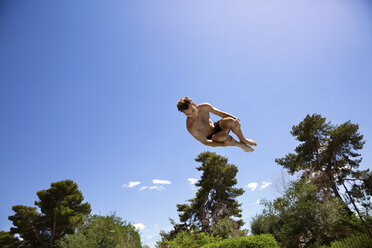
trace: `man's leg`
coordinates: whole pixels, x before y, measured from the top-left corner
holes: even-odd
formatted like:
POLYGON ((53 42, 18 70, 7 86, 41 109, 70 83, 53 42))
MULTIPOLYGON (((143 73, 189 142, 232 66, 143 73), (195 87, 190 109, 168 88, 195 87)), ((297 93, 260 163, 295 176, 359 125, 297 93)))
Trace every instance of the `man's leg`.
POLYGON ((236 146, 241 148, 245 151, 247 152, 251 152, 255 150, 254 149, 245 143, 236 141, 233 137, 229 135, 224 131, 221 131, 212 136, 212 140, 214 141, 223 143, 223 145, 228 146, 236 146))
POLYGON ((227 132, 230 130, 235 134, 236 134, 240 141, 241 142, 252 146, 256 146, 257 144, 255 141, 248 139, 245 138, 242 133, 241 128, 240 122, 238 119, 230 118, 232 117, 227 117, 220 120, 219 123, 220 126, 223 131, 227 132))

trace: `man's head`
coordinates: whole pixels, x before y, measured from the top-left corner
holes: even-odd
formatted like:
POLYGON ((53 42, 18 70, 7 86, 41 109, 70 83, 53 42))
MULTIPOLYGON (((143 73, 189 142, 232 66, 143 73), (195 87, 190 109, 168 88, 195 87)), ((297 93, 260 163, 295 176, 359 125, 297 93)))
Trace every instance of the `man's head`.
POLYGON ((182 98, 178 101, 177 106, 178 110, 182 112, 186 115, 191 118, 194 118, 198 116, 198 110, 195 103, 189 98, 187 97, 183 97, 185 98, 182 98))

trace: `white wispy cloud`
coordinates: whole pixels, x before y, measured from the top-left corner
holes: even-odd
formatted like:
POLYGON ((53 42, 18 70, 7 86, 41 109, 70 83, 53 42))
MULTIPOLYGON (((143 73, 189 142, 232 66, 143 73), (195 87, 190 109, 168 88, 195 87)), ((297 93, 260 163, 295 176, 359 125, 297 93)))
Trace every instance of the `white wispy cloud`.
POLYGON ((141 223, 136 223, 138 224, 134 224, 132 225, 136 228, 134 229, 141 230, 145 229, 145 225, 141 223))
POLYGON ((154 179, 151 181, 155 184, 171 184, 171 182, 167 180, 154 179))
POLYGON ((254 182, 250 182, 252 183, 249 183, 246 187, 250 189, 250 191, 253 191, 257 188, 258 184, 259 183, 254 182))
POLYGON ((162 186, 150 186, 149 189, 151 190, 155 189, 156 190, 162 191, 166 189, 162 186))
POLYGON ((272 184, 271 182, 267 182, 263 181, 261 187, 260 188, 261 190, 266 188, 272 184))
POLYGON ((140 181, 132 181, 127 184, 121 185, 124 187, 132 188, 140 184, 140 181))
POLYGON ((190 184, 195 185, 195 184, 198 180, 194 178, 189 178, 186 180, 188 180, 190 184))
POLYGON ((154 185, 152 186, 144 186, 138 189, 142 191, 143 190, 149 189, 150 190, 156 190, 161 191, 165 190, 165 187, 161 186, 154 185))
POLYGON ((146 236, 146 239, 149 240, 153 238, 153 235, 150 235, 146 236))

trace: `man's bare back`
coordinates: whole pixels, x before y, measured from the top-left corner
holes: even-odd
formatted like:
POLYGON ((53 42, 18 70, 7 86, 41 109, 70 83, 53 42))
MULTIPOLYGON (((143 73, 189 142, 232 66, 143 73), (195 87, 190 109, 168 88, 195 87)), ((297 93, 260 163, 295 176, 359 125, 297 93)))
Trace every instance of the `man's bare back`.
POLYGON ((246 139, 243 135, 240 128, 240 120, 236 117, 215 108, 211 105, 207 103, 196 105, 190 98, 185 97, 180 99, 177 105, 178 109, 184 113, 187 117, 186 125, 188 130, 192 136, 205 145, 214 147, 221 146, 238 146, 247 152, 251 152, 255 150, 250 146, 254 146, 257 144, 252 140, 246 139), (222 119, 215 123, 210 120, 210 113, 220 116, 222 119), (232 136, 228 135, 231 130, 238 137, 240 142, 236 141, 232 136))

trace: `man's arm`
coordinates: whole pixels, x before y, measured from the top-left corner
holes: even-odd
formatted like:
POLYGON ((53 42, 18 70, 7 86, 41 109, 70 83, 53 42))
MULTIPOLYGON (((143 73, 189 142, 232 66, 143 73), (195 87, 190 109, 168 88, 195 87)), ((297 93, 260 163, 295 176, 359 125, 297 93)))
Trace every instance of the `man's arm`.
POLYGON ((238 119, 238 118, 234 116, 220 110, 214 107, 211 104, 207 103, 203 103, 205 104, 200 104, 200 106, 202 106, 208 110, 210 112, 223 118, 228 117, 235 118, 233 119, 238 119))

